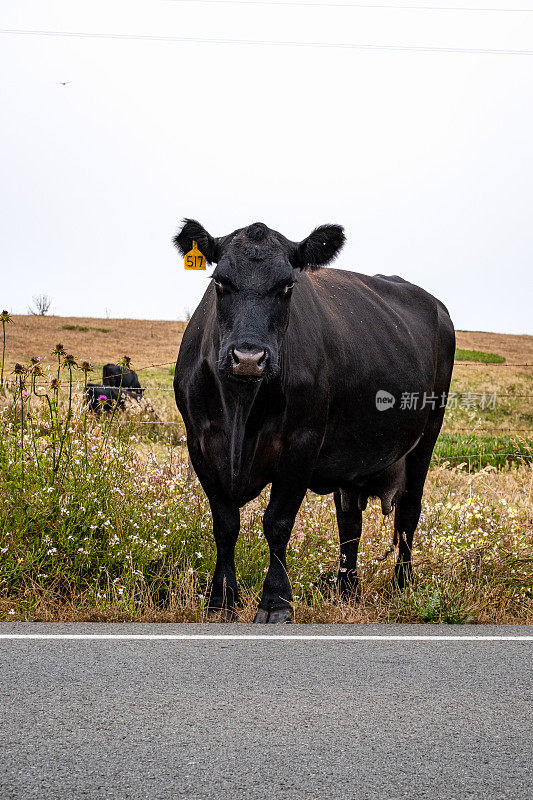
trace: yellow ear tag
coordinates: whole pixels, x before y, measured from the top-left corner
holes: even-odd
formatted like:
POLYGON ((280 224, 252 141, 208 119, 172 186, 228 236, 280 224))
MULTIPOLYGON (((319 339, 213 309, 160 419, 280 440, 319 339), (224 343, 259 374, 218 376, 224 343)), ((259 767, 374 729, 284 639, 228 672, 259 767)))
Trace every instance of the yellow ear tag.
POLYGON ((184 256, 184 268, 187 270, 206 270, 206 260, 203 254, 198 249, 196 241, 193 240, 193 248, 184 256))

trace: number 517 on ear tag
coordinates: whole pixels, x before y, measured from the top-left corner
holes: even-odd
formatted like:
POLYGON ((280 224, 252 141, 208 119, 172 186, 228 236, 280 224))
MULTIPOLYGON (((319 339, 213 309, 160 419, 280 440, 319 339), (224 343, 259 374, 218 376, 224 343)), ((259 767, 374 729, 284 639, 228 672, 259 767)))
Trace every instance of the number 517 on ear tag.
POLYGON ((196 241, 193 241, 193 248, 184 256, 184 268, 187 270, 206 270, 206 260, 203 254, 198 249, 196 241))

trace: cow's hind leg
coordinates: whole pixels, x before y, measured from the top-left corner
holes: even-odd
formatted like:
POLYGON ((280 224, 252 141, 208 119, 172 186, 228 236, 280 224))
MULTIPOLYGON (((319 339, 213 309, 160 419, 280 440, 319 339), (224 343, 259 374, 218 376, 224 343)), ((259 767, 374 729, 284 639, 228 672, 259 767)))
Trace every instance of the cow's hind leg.
POLYGON ((406 480, 405 491, 397 501, 395 511, 395 522, 394 543, 398 545, 398 558, 396 563, 393 584, 395 588, 402 589, 412 580, 412 565, 411 556, 414 534, 421 512, 423 491, 433 451, 442 423, 444 412, 439 410, 428 421, 423 435, 419 443, 406 457, 406 480))
POLYGON ((345 600, 355 599, 358 594, 357 559, 358 549, 362 528, 362 512, 359 506, 358 493, 343 489, 335 491, 334 495, 340 543, 340 565, 337 582, 338 595, 345 600))

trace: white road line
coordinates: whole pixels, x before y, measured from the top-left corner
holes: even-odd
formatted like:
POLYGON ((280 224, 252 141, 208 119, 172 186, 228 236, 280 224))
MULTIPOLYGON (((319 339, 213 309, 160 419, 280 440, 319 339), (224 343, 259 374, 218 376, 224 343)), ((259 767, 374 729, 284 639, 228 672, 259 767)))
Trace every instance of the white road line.
POLYGON ((13 633, 11 634, 0 634, 0 640, 48 640, 141 641, 284 641, 334 641, 377 642, 381 641, 398 642, 453 642, 498 641, 533 642, 533 635, 387 635, 313 634, 89 634, 35 634, 13 633))

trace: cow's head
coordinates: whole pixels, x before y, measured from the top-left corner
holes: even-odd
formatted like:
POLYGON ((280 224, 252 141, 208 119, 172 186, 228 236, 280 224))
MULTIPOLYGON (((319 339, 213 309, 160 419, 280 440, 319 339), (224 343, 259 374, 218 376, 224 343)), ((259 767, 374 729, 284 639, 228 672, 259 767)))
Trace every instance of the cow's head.
POLYGON ((300 271, 314 271, 331 262, 341 250, 345 239, 342 226, 336 225, 324 225, 317 228, 300 243, 292 242, 262 223, 255 223, 224 237, 214 238, 196 221, 187 219, 174 239, 175 246, 185 255, 191 249, 194 241, 209 263, 217 264, 212 276, 216 294, 216 309, 220 340, 218 367, 223 374, 245 381, 255 381, 278 374, 280 346, 288 324, 291 298, 300 271))

